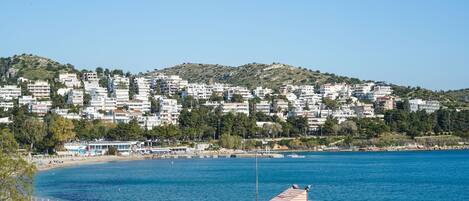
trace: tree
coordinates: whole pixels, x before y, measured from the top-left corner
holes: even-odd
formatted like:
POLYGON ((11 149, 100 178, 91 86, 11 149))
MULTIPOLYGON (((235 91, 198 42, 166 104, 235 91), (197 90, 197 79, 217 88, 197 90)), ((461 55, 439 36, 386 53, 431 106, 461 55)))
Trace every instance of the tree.
POLYGON ((212 94, 209 100, 212 101, 219 102, 224 100, 222 96, 218 96, 216 93, 212 93, 212 94))
POLYGON ((133 140, 138 140, 142 139, 143 135, 143 131, 138 122, 136 119, 132 119, 129 123, 120 123, 114 128, 109 131, 106 137, 107 139, 112 140, 120 140, 124 141, 133 140))
POLYGON ((230 101, 233 102, 240 103, 244 101, 244 98, 239 94, 233 94, 230 101))
POLYGON ((336 135, 338 132, 339 131, 338 120, 334 118, 329 116, 326 120, 323 126, 323 133, 329 135, 336 135))
POLYGON ((43 121, 39 119, 33 118, 27 118, 23 123, 21 131, 19 134, 18 138, 23 142, 27 144, 29 144, 29 151, 33 153, 35 146, 37 143, 42 141, 46 135, 46 127, 43 121))
POLYGON ((25 201, 30 200, 33 193, 33 184, 34 174, 36 170, 34 165, 30 164, 25 160, 22 157, 17 151, 18 149, 18 145, 15 140, 12 133, 8 129, 4 129, 0 131, 0 196, 0 200, 14 200, 25 201))
POLYGON ((100 77, 103 75, 103 68, 101 67, 97 67, 96 70, 95 70, 99 78, 100 77))
POLYGON ((340 127, 340 132, 341 134, 352 135, 352 136, 356 134, 358 129, 356 123, 353 121, 345 121, 341 123, 339 127, 340 127))
POLYGON ((332 100, 332 99, 326 97, 326 98, 323 99, 323 103, 327 106, 326 107, 332 110, 334 110, 338 109, 340 105, 336 100, 332 100))
POLYGON ((54 115, 56 116, 53 116, 50 123, 49 124, 49 131, 51 135, 51 139, 55 146, 54 147, 59 149, 59 150, 63 149, 63 146, 65 142, 70 141, 70 140, 75 138, 74 125, 72 121, 68 119, 66 119, 60 116, 54 115))
POLYGON ((219 142, 220 146, 229 149, 236 149, 241 147, 241 138, 240 136, 236 136, 227 134, 222 134, 219 142))
POLYGON ((150 101, 151 105, 150 112, 153 113, 158 113, 160 110, 160 101, 155 99, 154 97, 150 97, 150 101))

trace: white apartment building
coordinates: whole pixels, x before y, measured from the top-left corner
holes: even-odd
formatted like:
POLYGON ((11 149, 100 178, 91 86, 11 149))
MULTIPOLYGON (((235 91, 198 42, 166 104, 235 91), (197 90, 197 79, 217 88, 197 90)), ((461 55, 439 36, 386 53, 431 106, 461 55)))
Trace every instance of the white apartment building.
POLYGON ((147 96, 147 98, 150 94, 150 92, 151 80, 148 79, 144 77, 137 77, 139 78, 135 78, 134 81, 137 87, 138 93, 138 95, 143 96, 147 96))
POLYGON ((106 96, 107 97, 92 97, 92 99, 90 101, 90 107, 91 107, 97 110, 108 111, 115 110, 117 107, 117 103, 116 98, 110 98, 106 96))
POLYGON ((347 84, 343 83, 339 83, 341 84, 325 84, 320 87, 320 94, 324 97, 326 97, 335 100, 337 97, 342 96, 347 96, 352 93, 350 93, 350 88, 347 84))
POLYGON ((255 110, 256 112, 260 112, 265 114, 269 114, 271 109, 271 104, 267 101, 260 101, 260 102, 255 104, 255 110))
POLYGON ((144 113, 149 113, 151 109, 151 105, 150 101, 146 100, 147 101, 139 100, 130 100, 127 105, 129 110, 133 110, 140 111, 144 113))
POLYGON ((180 112, 182 109, 182 105, 178 104, 176 99, 161 99, 160 102, 160 111, 158 115, 162 122, 162 123, 171 124, 178 124, 179 116, 180 112))
POLYGON ((82 106, 84 101, 84 94, 82 89, 74 89, 69 92, 68 97, 67 103, 69 104, 82 106))
POLYGON ((59 75, 59 82, 63 83, 66 86, 70 88, 76 87, 80 87, 81 86, 81 82, 78 78, 76 74, 72 73, 62 73, 60 74, 59 75))
POLYGON ((307 92, 304 93, 302 92, 299 97, 298 99, 302 100, 309 105, 320 104, 322 101, 322 96, 319 94, 307 92))
POLYGON ((367 94, 371 92, 372 89, 375 84, 376 83, 371 82, 367 82, 369 83, 359 84, 355 85, 352 89, 353 93, 352 92, 353 96, 354 96, 361 99, 366 98, 367 94))
POLYGON ((440 109, 440 105, 439 101, 435 101, 418 99, 410 99, 409 102, 410 109, 413 113, 414 112, 421 110, 425 110, 428 113, 432 113, 440 109))
POLYGON ((29 109, 31 113, 34 113, 38 115, 39 116, 43 116, 47 114, 51 108, 52 106, 52 102, 50 101, 36 101, 29 105, 29 109))
POLYGON ((3 111, 7 111, 14 108, 14 103, 10 100, 0 100, 0 107, 3 111))
POLYGON ((162 122, 159 116, 155 115, 151 116, 142 116, 137 118, 138 121, 140 126, 149 130, 153 129, 154 127, 159 126, 163 123, 162 122))
POLYGON ((183 96, 191 96, 195 99, 205 99, 205 100, 210 98, 213 92, 213 88, 208 86, 209 85, 204 84, 190 83, 192 84, 188 84, 184 92, 183 91, 183 96))
POLYGON ((100 87, 99 84, 99 82, 97 81, 84 81, 83 83, 84 85, 85 93, 89 93, 92 89, 99 87, 100 87))
POLYGON ((244 100, 247 100, 252 98, 253 97, 251 93, 247 88, 243 87, 235 86, 237 87, 229 87, 226 91, 226 97, 229 101, 233 96, 235 94, 237 94, 242 96, 244 100))
POLYGON ((208 85, 209 88, 211 88, 213 94, 217 95, 218 96, 223 96, 225 91, 228 89, 228 85, 219 83, 216 83, 208 85))
POLYGON ((20 95, 21 97, 21 88, 16 86, 17 85, 6 85, 0 88, 0 98, 4 99, 5 100, 10 100, 17 99, 20 95))
POLYGON ((35 97, 39 99, 46 98, 50 98, 50 86, 48 82, 44 81, 37 81, 34 83, 28 83, 27 87, 29 92, 35 97))
POLYGON ((56 113, 58 115, 63 117, 67 119, 77 120, 81 119, 81 116, 79 114, 75 113, 71 113, 70 114, 69 109, 65 109, 55 108, 57 109, 52 109, 51 112, 56 113))
POLYGON ((289 106, 289 105, 288 101, 282 100, 284 99, 275 99, 273 102, 273 107, 272 107, 275 111, 279 111, 279 112, 283 111, 287 111, 289 106))
POLYGON ((260 87, 255 87, 257 88, 253 90, 255 96, 260 98, 263 99, 266 95, 270 95, 272 93, 272 89, 260 87))
POLYGON ((86 72, 88 73, 83 73, 83 79, 86 81, 98 81, 99 79, 98 74, 95 72, 86 72))
POLYGON ((298 86, 294 85, 284 85, 280 87, 279 90, 280 94, 284 95, 288 93, 291 93, 297 90, 298 88, 298 86))
POLYGON ((171 95, 175 94, 180 90, 186 87, 188 84, 187 80, 183 80, 183 79, 176 75, 171 75, 161 80, 161 86, 160 84, 161 92, 164 94, 171 95))
POLYGON ((374 101, 375 101, 379 98, 391 95, 393 91, 391 86, 385 86, 377 85, 379 86, 374 86, 372 91, 371 92, 367 94, 367 99, 374 101))
POLYGON ((247 115, 249 115, 249 103, 246 101, 242 103, 228 103, 224 102, 221 104, 222 112, 225 113, 231 113, 229 112, 236 113, 243 113, 247 115))
POLYGON ((108 97, 108 92, 106 88, 102 87, 95 87, 97 88, 92 88, 86 93, 90 94, 91 97, 108 97))
POLYGON ((299 93, 296 93, 300 95, 303 94, 314 94, 315 92, 315 86, 311 85, 302 85, 298 86, 298 87, 296 91, 299 93))
POLYGON ((22 96, 18 98, 18 103, 20 106, 25 105, 33 104, 33 103, 37 101, 38 100, 34 97, 30 96, 22 96))
POLYGON ((375 117, 374 112, 373 104, 366 104, 360 103, 362 104, 357 104, 350 107, 350 109, 354 111, 358 117, 363 118, 371 118, 375 117))
POLYGON ((127 89, 128 91, 130 83, 129 78, 117 75, 113 75, 115 76, 111 78, 109 84, 110 85, 109 87, 110 91, 115 91, 117 89, 127 89))
POLYGON ((117 107, 122 107, 128 104, 129 100, 129 90, 127 89, 114 89, 113 93, 113 97, 116 98, 117 103, 117 107))

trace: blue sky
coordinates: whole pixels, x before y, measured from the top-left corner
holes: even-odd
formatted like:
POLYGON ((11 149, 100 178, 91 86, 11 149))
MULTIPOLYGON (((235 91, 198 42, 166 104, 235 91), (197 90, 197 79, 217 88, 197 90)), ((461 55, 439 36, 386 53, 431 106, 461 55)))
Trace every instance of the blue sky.
POLYGON ((381 80, 403 85, 420 86, 436 90, 469 88, 469 1, 394 0, 318 1, 309 0, 281 1, 272 0, 204 1, 90 1, 6 0, 0 2, 0 58, 23 53, 30 53, 51 58, 60 62, 73 64, 79 68, 93 69, 98 66, 123 69, 133 72, 143 71, 166 67, 185 62, 213 63, 237 66, 251 62, 266 63, 279 62, 364 79, 381 80))

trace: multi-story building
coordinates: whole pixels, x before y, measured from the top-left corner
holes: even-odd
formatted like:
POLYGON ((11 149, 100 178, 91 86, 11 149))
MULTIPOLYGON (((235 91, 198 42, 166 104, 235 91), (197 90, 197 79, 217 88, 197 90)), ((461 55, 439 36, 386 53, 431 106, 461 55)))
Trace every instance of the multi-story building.
POLYGON ((106 88, 102 87, 98 87, 90 89, 87 93, 90 94, 91 97, 106 97, 108 96, 108 92, 106 88))
POLYGON ((38 101, 34 102, 29 105, 29 109, 31 113, 34 113, 38 115, 39 116, 43 116, 47 114, 51 108, 52 106, 52 102, 50 101, 38 101))
POLYGON ((264 114, 269 114, 271 109, 271 104, 267 101, 260 101, 260 102, 255 104, 255 111, 257 112, 266 113, 264 114))
POLYGON ((17 99, 20 95, 21 97, 21 88, 16 86, 17 85, 6 85, 0 88, 0 98, 6 100, 10 100, 17 99))
POLYGON ((374 112, 373 104, 366 104, 360 103, 362 104, 357 104, 353 106, 350 107, 356 114, 358 117, 365 118, 370 118, 375 117, 374 112))
POLYGON ((74 89, 69 92, 68 97, 67 103, 69 104, 82 106, 84 101, 84 97, 83 90, 81 89, 74 89))
POLYGON ((428 113, 432 113, 440 109, 440 105, 439 101, 426 100, 418 99, 410 99, 409 102, 410 110, 413 112, 420 111, 418 110, 423 110, 427 112, 428 113))
POLYGON ((90 101, 90 107, 94 108, 96 110, 108 111, 115 110, 117 107, 117 102, 115 98, 103 97, 92 97, 92 98, 90 101))
POLYGON ((81 85, 81 81, 78 79, 76 74, 72 73, 60 73, 59 76, 58 80, 66 86, 70 88, 76 87, 80 87, 81 85))
POLYGON ((235 94, 237 94, 242 96, 244 100, 247 100, 252 98, 252 94, 251 93, 247 88, 243 87, 235 86, 237 87, 229 87, 226 91, 226 97, 229 101, 233 96, 235 94))
POLYGON ((30 96, 22 96, 18 98, 18 103, 20 106, 32 104, 37 101, 37 98, 30 96))
POLYGON ((347 96, 351 95, 351 91, 349 85, 342 83, 338 83, 340 84, 325 84, 320 87, 320 94, 324 97, 326 97, 334 100, 335 99, 340 96, 347 96))
POLYGON ((140 100, 136 100, 136 99, 134 100, 130 100, 127 105, 129 110, 135 110, 140 111, 144 113, 150 112, 151 106, 151 105, 150 101, 146 100, 147 101, 140 100))
POLYGON ((239 103, 228 103, 224 102, 221 104, 222 112, 225 113, 231 113, 229 112, 236 113, 243 113, 247 115, 249 115, 249 104, 246 100, 245 102, 239 103))
POLYGON ((391 95, 393 91, 391 86, 377 85, 378 86, 374 86, 372 91, 366 95, 367 99, 372 101, 376 101, 379 98, 391 95))
POLYGON ((369 83, 359 84, 355 85, 352 89, 353 93, 352 92, 353 96, 354 96, 361 99, 365 99, 366 98, 368 93, 370 93, 372 89, 375 84, 376 83, 371 82, 367 82, 369 83))
POLYGON ((383 96, 385 97, 380 97, 376 99, 375 104, 375 109, 382 111, 384 111, 391 110, 395 108, 395 101, 393 97, 387 96, 383 96))
POLYGON ((117 75, 113 75, 115 76, 111 78, 109 84, 109 90, 113 92, 114 91, 117 89, 127 89, 128 91, 130 83, 129 78, 117 75))
POLYGON ((129 100, 129 90, 127 89, 114 89, 113 93, 113 97, 116 98, 117 103, 117 107, 122 107, 128 104, 129 100))
POLYGON ((7 111, 14 108, 14 104, 13 101, 9 100, 5 100, 4 99, 0 100, 0 107, 3 111, 7 111))
POLYGON ((273 102, 273 107, 272 107, 275 111, 279 112, 283 111, 287 111, 289 106, 289 105, 288 101, 286 101, 282 99, 275 99, 273 102))
POLYGON ((201 84, 191 83, 190 85, 189 83, 183 93, 183 96, 191 96, 195 99, 205 99, 205 100, 210 98, 213 92, 213 88, 205 84, 201 84))
POLYGON ((83 79, 87 81, 98 81, 99 79, 98 74, 95 72, 85 72, 87 73, 83 73, 83 79))
POLYGON ((57 109, 52 109, 51 112, 56 113, 58 115, 63 117, 67 119, 72 119, 77 120, 81 119, 81 118, 80 114, 74 113, 72 113, 68 110, 70 109, 65 109, 55 108, 57 109))
POLYGON ((48 98, 50 98, 50 86, 48 82, 44 81, 37 81, 34 83, 28 83, 27 87, 29 92, 35 97, 39 99, 48 98))
POLYGON ((183 80, 183 79, 176 75, 171 75, 161 80, 160 87, 163 94, 171 95, 175 94, 180 90, 186 87, 188 84, 187 80, 183 80))
POLYGON ((151 80, 148 79, 144 77, 137 77, 139 78, 135 78, 134 81, 137 87, 138 95, 143 96, 147 96, 147 98, 150 94, 150 92, 151 80))
POLYGON ((225 84, 217 83, 213 83, 215 84, 211 84, 207 87, 211 88, 212 92, 212 94, 214 94, 218 96, 223 96, 225 91, 227 90, 228 86, 225 84))
POLYGON ((257 88, 253 90, 255 96, 260 98, 263 99, 266 95, 270 95, 272 93, 272 89, 260 87, 255 87, 257 88))
POLYGON ((160 110, 158 115, 161 120, 162 123, 171 124, 178 124, 179 115, 182 108, 182 107, 183 106, 178 104, 176 99, 160 99, 160 110))

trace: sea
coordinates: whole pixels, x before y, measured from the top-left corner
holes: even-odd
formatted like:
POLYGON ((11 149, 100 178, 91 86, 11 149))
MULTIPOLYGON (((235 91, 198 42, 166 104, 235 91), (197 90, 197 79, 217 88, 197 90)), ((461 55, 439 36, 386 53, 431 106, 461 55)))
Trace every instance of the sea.
MULTIPOLYGON (((319 152, 297 153, 305 158, 258 159, 259 200, 269 200, 294 184, 304 187, 310 184, 309 200, 326 201, 360 201, 364 200, 383 201, 431 201, 460 201, 469 200, 469 150, 456 151, 420 151, 386 152, 319 152)), ((114 162, 54 169, 38 173, 35 179, 35 192, 36 196, 53 200, 87 201, 138 201, 149 200, 182 201, 256 201, 256 179, 255 158, 219 158, 217 159, 167 159, 114 162)))

